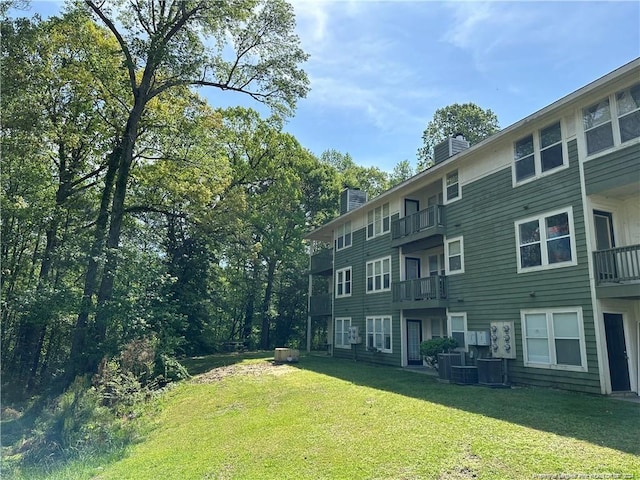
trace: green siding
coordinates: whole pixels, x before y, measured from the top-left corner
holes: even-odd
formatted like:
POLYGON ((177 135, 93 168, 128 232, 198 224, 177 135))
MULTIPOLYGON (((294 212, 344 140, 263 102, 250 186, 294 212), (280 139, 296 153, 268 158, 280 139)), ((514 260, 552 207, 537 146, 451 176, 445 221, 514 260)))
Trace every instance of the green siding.
POLYGON ((513 187, 511 169, 507 168, 463 187, 462 199, 447 206, 447 234, 449 238, 463 235, 465 274, 449 276, 450 311, 467 312, 468 330, 487 330, 491 321, 514 321, 517 358, 509 361, 509 374, 512 382, 545 386, 553 385, 557 387, 599 393, 600 387, 592 306, 588 270, 588 261, 576 142, 572 140, 568 145, 570 164, 568 168, 520 186, 513 187), (523 367, 520 309, 554 308, 566 306, 582 307, 587 355, 588 372, 567 372, 558 370, 523 367), (572 207, 578 265, 534 272, 517 273, 517 253, 515 221, 566 207, 572 207))
MULTIPOLYGON (((401 365, 401 350, 400 319, 399 310, 392 309, 392 291, 366 294, 366 263, 376 259, 391 256, 391 282, 399 280, 398 250, 390 247, 391 237, 390 233, 366 241, 366 229, 361 229, 353 233, 352 246, 335 253, 335 270, 352 266, 352 297, 334 299, 334 317, 351 317, 353 326, 359 326, 362 343, 355 347, 355 356, 359 360, 392 365, 401 365), (366 316, 392 316, 392 353, 367 352, 366 347, 366 316)), ((354 358, 353 346, 351 350, 334 348, 334 356, 344 358, 354 358)), ((392 217, 397 219, 397 214, 392 217)))
POLYGON ((584 163, 586 194, 590 195, 625 186, 640 182, 640 144, 635 144, 626 148, 620 149, 610 154, 599 157, 584 163))

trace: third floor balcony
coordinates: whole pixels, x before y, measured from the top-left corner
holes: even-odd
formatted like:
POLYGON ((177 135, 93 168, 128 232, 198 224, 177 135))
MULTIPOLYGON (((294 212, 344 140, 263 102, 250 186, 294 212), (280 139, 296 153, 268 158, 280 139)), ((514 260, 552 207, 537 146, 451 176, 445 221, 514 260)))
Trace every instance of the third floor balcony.
POLYGON ((427 208, 401 218, 394 220, 391 225, 391 232, 392 238, 391 247, 397 247, 402 246, 428 239, 435 236, 442 236, 446 233, 445 212, 445 207, 442 205, 432 205, 427 208))

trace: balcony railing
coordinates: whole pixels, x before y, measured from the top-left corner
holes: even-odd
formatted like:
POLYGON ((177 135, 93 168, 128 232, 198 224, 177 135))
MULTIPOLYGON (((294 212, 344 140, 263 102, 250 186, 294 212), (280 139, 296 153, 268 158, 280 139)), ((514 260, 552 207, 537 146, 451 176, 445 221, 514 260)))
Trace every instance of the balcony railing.
POLYGON ((448 291, 447 277, 443 276, 433 276, 429 277, 409 280, 393 283, 393 302, 413 302, 433 300, 442 300, 447 299, 447 289, 448 291))
POLYGON ((330 273, 333 267, 333 249, 324 249, 316 253, 311 256, 310 273, 315 274, 326 273, 330 273))
POLYGON ((321 295, 311 295, 310 300, 309 315, 314 316, 332 315, 332 294, 323 294, 321 295))
POLYGON ((640 245, 634 245, 632 246, 618 247, 594 252, 594 262, 596 270, 596 279, 597 285, 640 281, 640 245))
POLYGON ((392 240, 406 239, 412 241, 427 237, 431 234, 435 234, 442 233, 445 226, 444 206, 440 205, 434 205, 413 214, 394 220, 391 226, 392 240))

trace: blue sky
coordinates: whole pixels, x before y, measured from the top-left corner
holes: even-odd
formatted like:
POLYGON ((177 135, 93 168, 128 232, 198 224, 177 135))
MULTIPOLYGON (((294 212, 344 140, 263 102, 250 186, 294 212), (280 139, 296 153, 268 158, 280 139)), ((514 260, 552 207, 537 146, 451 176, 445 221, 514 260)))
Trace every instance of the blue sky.
MULTIPOLYGON (((414 164, 422 133, 436 109, 455 103, 473 102, 496 113, 502 128, 506 127, 622 65, 640 56, 640 1, 604 2, 547 2, 462 2, 335 0, 330 1, 294 0, 298 35, 310 58, 305 67, 311 81, 311 93, 299 102, 297 112, 285 127, 302 145, 318 155, 329 148, 350 154, 356 163, 391 171, 398 162, 405 159, 414 164)), ((60 7, 58 2, 32 2, 32 11, 52 13, 60 7)), ((241 99, 244 105, 256 105, 241 99)))

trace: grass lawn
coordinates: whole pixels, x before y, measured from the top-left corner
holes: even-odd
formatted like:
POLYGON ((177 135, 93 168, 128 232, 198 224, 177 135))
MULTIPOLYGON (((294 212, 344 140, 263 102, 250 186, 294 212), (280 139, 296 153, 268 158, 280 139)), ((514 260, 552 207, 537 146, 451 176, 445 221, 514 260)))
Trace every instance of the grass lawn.
POLYGON ((530 388, 497 389, 442 384, 432 377, 393 368, 313 356, 302 357, 296 366, 271 366, 266 355, 215 356, 189 361, 190 371, 203 374, 169 392, 161 401, 161 410, 153 419, 153 427, 143 441, 130 447, 123 457, 100 467, 77 466, 55 478, 134 479, 499 479, 550 478, 640 478, 640 404, 559 391, 530 388), (225 363, 236 365, 211 370, 225 363))

